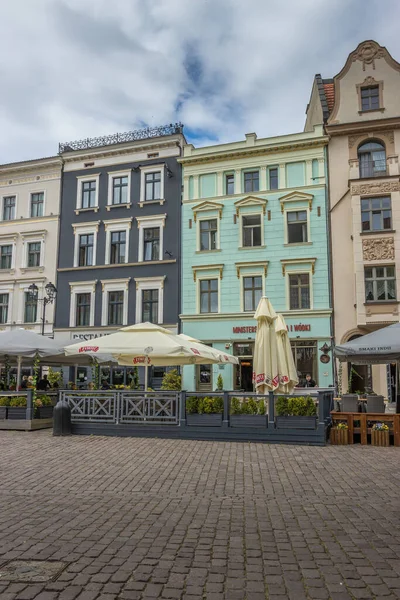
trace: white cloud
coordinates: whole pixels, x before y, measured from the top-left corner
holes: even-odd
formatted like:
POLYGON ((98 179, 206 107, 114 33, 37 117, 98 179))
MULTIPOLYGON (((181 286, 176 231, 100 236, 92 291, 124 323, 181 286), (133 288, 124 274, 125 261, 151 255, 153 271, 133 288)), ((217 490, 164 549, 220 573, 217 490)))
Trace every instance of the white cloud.
POLYGON ((400 7, 395 0, 386 0, 384 12, 376 0, 368 2, 339 0, 330 4, 322 0, 287 0, 281 3, 274 0, 165 0, 84 0, 15 0, 2 6, 2 34, 0 38, 0 74, 2 86, 0 109, 0 162, 6 162, 56 154, 59 142, 181 120, 189 131, 197 133, 200 144, 215 138, 223 141, 243 138, 246 132, 255 131, 260 137, 302 130, 314 73, 319 72, 325 77, 331 77, 341 69, 348 54, 361 40, 371 38, 386 46, 395 58, 400 59, 400 42, 395 24, 400 16, 400 7))

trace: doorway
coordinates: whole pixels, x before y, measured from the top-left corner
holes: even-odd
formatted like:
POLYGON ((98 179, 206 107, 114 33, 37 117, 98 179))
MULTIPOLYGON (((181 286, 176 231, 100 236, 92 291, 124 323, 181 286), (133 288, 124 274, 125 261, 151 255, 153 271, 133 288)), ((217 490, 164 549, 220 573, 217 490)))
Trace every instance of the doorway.
POLYGON ((244 359, 240 359, 239 365, 236 366, 235 389, 240 390, 246 392, 253 392, 253 360, 249 358, 244 359))

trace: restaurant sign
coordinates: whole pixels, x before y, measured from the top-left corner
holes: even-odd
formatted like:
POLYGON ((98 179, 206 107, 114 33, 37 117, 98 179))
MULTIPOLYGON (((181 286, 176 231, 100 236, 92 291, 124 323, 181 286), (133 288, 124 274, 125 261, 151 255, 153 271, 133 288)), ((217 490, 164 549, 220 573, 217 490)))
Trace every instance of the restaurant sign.
MULTIPOLYGON (((300 323, 293 325, 287 325, 287 327, 289 332, 307 332, 311 331, 311 324, 300 323)), ((234 326, 232 329, 233 333, 237 334, 244 333, 257 333, 257 326, 234 326)))

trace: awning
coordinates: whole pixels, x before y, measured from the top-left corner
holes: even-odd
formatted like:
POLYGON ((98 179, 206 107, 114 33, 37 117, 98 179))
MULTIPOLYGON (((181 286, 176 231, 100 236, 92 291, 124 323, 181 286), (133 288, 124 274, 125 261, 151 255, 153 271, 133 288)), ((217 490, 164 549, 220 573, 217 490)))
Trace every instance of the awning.
POLYGON ((344 362, 348 361, 354 364, 385 364, 398 361, 400 360, 400 322, 394 324, 358 338, 344 344, 336 346, 334 350, 335 355, 340 361, 344 362))

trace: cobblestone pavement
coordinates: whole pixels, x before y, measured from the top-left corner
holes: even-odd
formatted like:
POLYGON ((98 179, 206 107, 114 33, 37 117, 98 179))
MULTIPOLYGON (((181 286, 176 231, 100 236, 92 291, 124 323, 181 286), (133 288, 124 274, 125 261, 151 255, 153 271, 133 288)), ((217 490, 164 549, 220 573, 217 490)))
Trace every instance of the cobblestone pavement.
POLYGON ((159 598, 188 600, 379 599, 391 600, 400 597, 400 449, 363 447, 302 447, 236 443, 93 437, 52 438, 49 430, 29 433, 0 431, 0 600, 147 600, 159 598), (51 581, 35 583, 8 581, 4 569, 11 560, 61 561, 65 568, 51 581))

